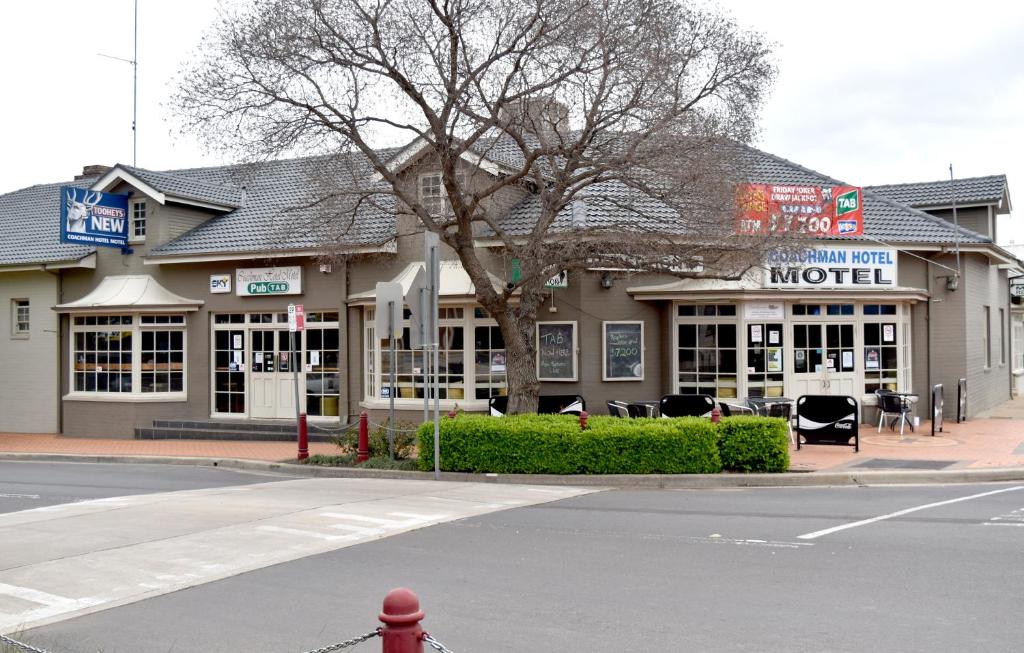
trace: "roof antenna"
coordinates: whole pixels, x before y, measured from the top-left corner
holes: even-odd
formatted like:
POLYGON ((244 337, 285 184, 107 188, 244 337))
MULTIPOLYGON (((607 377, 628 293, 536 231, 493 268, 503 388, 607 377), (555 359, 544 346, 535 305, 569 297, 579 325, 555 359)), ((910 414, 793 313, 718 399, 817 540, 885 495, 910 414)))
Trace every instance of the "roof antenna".
POLYGON ((102 53, 96 53, 100 56, 124 62, 130 64, 133 68, 133 116, 132 120, 133 144, 133 152, 132 165, 137 166, 137 80, 138 60, 137 55, 138 33, 138 0, 134 0, 134 34, 133 57, 131 60, 102 53))
POLYGON ((956 269, 955 276, 951 278, 947 278, 947 290, 956 290, 961 272, 960 255, 959 240, 960 242, 955 184, 955 179, 951 162, 949 165, 953 216, 955 249, 956 257, 956 269))

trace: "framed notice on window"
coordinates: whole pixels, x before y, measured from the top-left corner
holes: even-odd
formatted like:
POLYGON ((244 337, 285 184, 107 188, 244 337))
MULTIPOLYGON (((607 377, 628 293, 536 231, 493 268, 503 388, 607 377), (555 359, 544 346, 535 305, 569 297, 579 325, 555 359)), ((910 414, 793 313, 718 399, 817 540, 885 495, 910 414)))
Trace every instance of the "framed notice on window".
POLYGON ((539 381, 577 381, 576 335, 577 322, 537 322, 537 373, 539 381))
POLYGON ((644 353, 643 330, 643 322, 602 322, 603 328, 603 372, 602 381, 639 381, 644 379, 643 363, 644 353))

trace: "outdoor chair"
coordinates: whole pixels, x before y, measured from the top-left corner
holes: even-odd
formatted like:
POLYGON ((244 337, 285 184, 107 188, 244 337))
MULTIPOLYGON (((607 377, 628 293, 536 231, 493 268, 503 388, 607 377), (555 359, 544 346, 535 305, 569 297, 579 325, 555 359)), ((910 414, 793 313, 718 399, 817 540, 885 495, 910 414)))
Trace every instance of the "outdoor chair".
POLYGON ((732 404, 720 401, 719 404, 721 411, 723 417, 730 417, 735 414, 740 415, 755 415, 756 411, 749 406, 738 404, 732 404))
POLYGON ((793 406, 790 403, 782 402, 768 404, 767 410, 769 417, 775 417, 782 418, 786 420, 787 429, 791 443, 795 443, 795 438, 792 426, 792 410, 793 406))
POLYGON ((619 401, 608 400, 607 404, 609 415, 622 418, 627 418, 631 417, 627 403, 619 401))
POLYGON ((900 395, 882 391, 876 391, 878 402, 879 417, 878 432, 880 432, 882 425, 887 417, 891 417, 890 429, 895 431, 895 425, 898 420, 900 424, 900 435, 903 435, 905 425, 909 424, 913 432, 913 423, 908 419, 911 409, 910 405, 904 402, 900 395))
POLYGON ((705 416, 714 409, 715 403, 712 397, 704 394, 698 395, 664 395, 659 403, 661 417, 705 416))

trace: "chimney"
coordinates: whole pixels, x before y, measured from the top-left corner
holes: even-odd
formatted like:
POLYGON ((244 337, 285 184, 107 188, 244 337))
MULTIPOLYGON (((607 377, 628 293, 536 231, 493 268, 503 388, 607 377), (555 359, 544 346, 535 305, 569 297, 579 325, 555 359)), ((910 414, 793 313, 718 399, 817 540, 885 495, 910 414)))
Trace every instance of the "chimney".
POLYGON ((82 173, 74 177, 74 181, 78 181, 87 178, 101 176, 112 169, 110 166, 95 164, 83 166, 82 173))
POLYGON ((525 98, 509 106, 501 107, 501 117, 506 126, 517 129, 524 133, 530 133, 547 140, 557 140, 569 130, 569 114, 568 107, 551 96, 541 96, 539 97, 525 98))

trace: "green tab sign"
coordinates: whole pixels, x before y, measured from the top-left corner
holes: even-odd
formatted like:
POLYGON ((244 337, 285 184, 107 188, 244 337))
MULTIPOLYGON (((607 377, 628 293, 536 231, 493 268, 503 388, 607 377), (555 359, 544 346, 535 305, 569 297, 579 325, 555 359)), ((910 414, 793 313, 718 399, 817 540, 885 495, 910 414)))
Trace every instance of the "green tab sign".
POLYGON ((859 207, 858 196, 858 190, 855 189, 838 195, 836 199, 836 216, 839 217, 845 214, 857 211, 859 207))
POLYGON ((248 295, 262 295, 287 294, 289 290, 289 284, 286 282, 254 282, 247 285, 248 295))

